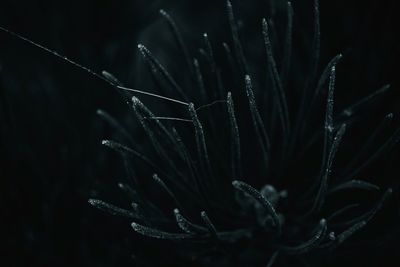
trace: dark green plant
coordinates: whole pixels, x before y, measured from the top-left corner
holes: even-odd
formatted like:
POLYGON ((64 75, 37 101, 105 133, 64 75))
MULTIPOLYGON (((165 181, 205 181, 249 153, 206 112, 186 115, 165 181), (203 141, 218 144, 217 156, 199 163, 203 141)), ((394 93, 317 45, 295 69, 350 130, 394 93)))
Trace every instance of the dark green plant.
MULTIPOLYGON (((382 189, 368 181, 360 180, 359 176, 366 167, 395 145, 400 136, 400 127, 373 152, 369 150, 394 116, 389 113, 367 141, 365 146, 344 166, 335 167, 335 159, 341 156, 340 145, 365 106, 389 90, 387 85, 338 112, 334 110, 334 99, 336 68, 343 55, 336 55, 320 73, 320 33, 318 0, 314 6, 315 25, 311 64, 308 75, 300 86, 291 84, 293 12, 290 1, 286 4, 287 22, 283 49, 277 47, 277 41, 271 40, 271 33, 277 37, 274 19, 263 19, 261 25, 265 50, 262 54, 265 64, 261 65, 248 60, 240 39, 238 27, 231 3, 227 1, 227 11, 232 39, 231 44, 223 43, 224 59, 222 64, 207 34, 203 35, 204 46, 198 51, 202 59, 194 58, 170 15, 164 9, 160 12, 167 22, 184 58, 179 75, 185 76, 176 80, 146 47, 140 44, 138 48, 149 70, 154 83, 161 93, 157 94, 126 87, 108 72, 104 71, 102 76, 44 47, 40 47, 106 81, 121 92, 122 97, 131 105, 148 143, 139 144, 133 140, 131 134, 117 120, 103 110, 97 113, 118 131, 124 143, 106 139, 102 143, 120 153, 127 169, 127 182, 117 184, 132 202, 131 208, 121 208, 98 199, 89 199, 90 204, 111 214, 131 218, 133 230, 146 237, 169 240, 176 243, 177 265, 188 260, 207 266, 256 265, 272 266, 276 262, 286 264, 302 255, 322 259, 370 222, 392 192, 392 188, 382 189), (378 200, 371 206, 353 203, 325 204, 343 190, 363 190, 374 192, 378 200), (155 114, 134 95, 146 95, 162 100, 163 117, 155 114), (265 82, 255 82, 254 73, 266 74, 265 82), (319 102, 323 103, 324 116, 320 116, 319 102), (284 51, 279 57, 275 50, 284 51)), ((19 36, 32 44, 39 45, 19 36)))
MULTIPOLYGON (((333 250, 352 235, 363 228, 374 216, 392 192, 391 188, 384 190, 376 204, 366 212, 357 209, 358 205, 351 203, 328 214, 324 209, 325 200, 341 190, 357 190, 380 191, 379 187, 371 183, 357 179, 358 174, 369 164, 398 141, 400 130, 396 131, 388 140, 366 159, 349 164, 346 170, 335 170, 334 161, 347 128, 351 125, 360 108, 387 90, 388 85, 339 112, 334 112, 334 96, 336 67, 341 58, 340 54, 333 58, 318 77, 320 34, 318 1, 315 1, 315 26, 311 72, 307 78, 297 113, 288 104, 286 95, 291 89, 286 85, 290 71, 292 47, 292 12, 290 1, 287 6, 288 17, 283 62, 278 69, 270 36, 272 21, 262 20, 262 33, 264 38, 266 69, 269 82, 265 98, 258 97, 263 87, 253 88, 250 68, 240 41, 239 32, 229 0, 227 8, 232 37, 232 51, 228 44, 224 43, 227 58, 233 70, 226 75, 236 81, 228 93, 221 72, 228 72, 219 68, 208 36, 204 33, 204 47, 199 52, 205 57, 208 79, 204 78, 197 59, 192 59, 175 23, 165 11, 160 11, 169 24, 185 59, 193 83, 184 87, 175 80, 145 46, 139 44, 139 49, 156 83, 167 92, 182 100, 183 111, 172 113, 178 117, 157 117, 136 97, 132 98, 133 109, 156 151, 157 159, 152 163, 137 152, 138 148, 131 149, 112 141, 103 141, 104 144, 118 151, 126 158, 130 154, 138 156, 160 174, 153 174, 154 186, 160 186, 176 208, 170 210, 152 204, 154 200, 141 190, 139 179, 133 175, 132 188, 125 184, 120 184, 121 189, 128 192, 135 202, 133 210, 125 210, 99 200, 88 200, 92 205, 111 213, 127 216, 133 219, 132 228, 138 233, 151 238, 172 240, 182 242, 183 255, 209 265, 215 262, 202 251, 202 256, 196 257, 199 243, 224 259, 229 266, 238 258, 244 265, 248 256, 238 256, 233 253, 251 254, 254 261, 260 263, 270 255, 268 266, 272 265, 280 254, 284 263, 290 255, 299 255, 316 251, 320 255, 333 250), (304 141, 323 138, 321 167, 318 171, 312 170, 311 188, 277 190, 272 184, 290 173, 286 168, 293 166, 291 161, 304 160, 298 151, 306 152, 309 148, 304 141), (328 82, 324 126, 311 126, 310 116, 316 115, 313 109, 325 86, 328 82), (172 123, 164 124, 163 120, 177 121, 184 126, 186 140, 182 139, 172 123), (214 111, 200 118, 199 114, 207 101, 213 104, 205 107, 214 111), (239 244, 246 244, 244 249, 239 252, 234 249, 239 244), (189 128, 193 128, 194 138, 189 138, 189 128), (251 175, 257 178, 248 183, 246 178, 251 175), (196 143, 187 148, 186 142, 196 143), (225 255, 227 249, 233 255, 225 255), (182 88, 195 88, 189 91, 182 88)), ((394 115, 389 114, 376 131, 381 131, 394 115)), ((298 178, 305 182, 306 178, 301 172, 298 178)))

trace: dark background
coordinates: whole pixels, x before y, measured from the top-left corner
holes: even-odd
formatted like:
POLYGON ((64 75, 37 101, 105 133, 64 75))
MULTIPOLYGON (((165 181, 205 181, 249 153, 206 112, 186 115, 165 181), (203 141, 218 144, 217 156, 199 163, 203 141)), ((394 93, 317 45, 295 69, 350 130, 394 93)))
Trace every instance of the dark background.
MULTIPOLYGON (((148 241, 134 234, 126 220, 105 215, 87 204, 88 197, 118 199, 117 181, 124 175, 120 159, 100 145, 102 139, 112 135, 112 131, 95 115, 98 108, 105 109, 117 117, 125 115, 127 109, 116 92, 105 83, 33 46, 0 31, 0 174, 2 251, 7 254, 8 266, 135 266, 135 252, 144 255, 159 255, 144 250, 141 245, 148 241)), ((163 48, 169 46, 164 24, 161 20, 157 10, 164 8, 174 15, 188 40, 198 40, 202 32, 208 32, 211 37, 224 35, 228 31, 224 9, 225 1, 186 1, 180 0, 162 1, 142 0, 120 1, 91 0, 83 1, 3 1, 0 10, 0 25, 23 35, 99 72, 104 69, 109 70, 130 85, 140 84, 141 62, 138 62, 137 43, 142 42, 152 48, 155 54, 163 56, 163 48)), ((393 89, 381 104, 398 115, 400 88, 398 73, 399 47, 395 40, 399 34, 396 1, 321 1, 322 62, 326 62, 341 50, 346 56, 338 75, 338 95, 346 103, 387 83, 392 84, 393 89)), ((377 266, 385 260, 389 262, 396 259, 395 248, 399 235, 397 230, 388 240, 371 250, 352 250, 345 253, 358 266, 377 266)), ((239 17, 257 23, 266 13, 265 1, 233 1, 239 17)), ((312 1, 293 1, 296 23, 312 28, 312 1)), ((397 186, 397 176, 386 175, 380 183, 388 186, 397 186)), ((391 205, 396 209, 393 199, 391 205)))

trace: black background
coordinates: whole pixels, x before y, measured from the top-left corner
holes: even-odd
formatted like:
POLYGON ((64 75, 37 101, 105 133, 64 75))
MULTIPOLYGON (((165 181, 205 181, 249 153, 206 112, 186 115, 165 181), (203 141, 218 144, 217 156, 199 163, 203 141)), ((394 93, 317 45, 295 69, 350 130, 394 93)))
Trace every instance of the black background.
MULTIPOLYGON (((118 198, 116 184, 124 172, 118 158, 100 145, 102 139, 113 134, 112 130, 106 127, 96 115, 96 109, 101 108, 119 116, 127 111, 116 92, 105 83, 33 46, 0 31, 0 135, 1 231, 1 250, 8 255, 2 261, 9 261, 8 266, 135 266, 134 251, 155 256, 159 252, 142 252, 141 243, 148 242, 130 230, 129 221, 105 215, 88 205, 88 197, 118 198)), ((74 1, 3 1, 0 10, 0 25, 32 39, 97 71, 108 69, 130 85, 140 84, 140 64, 136 47, 139 42, 145 43, 159 56, 169 41, 157 10, 163 8, 172 13, 189 40, 200 39, 200 34, 206 31, 215 37, 227 31, 224 1, 155 1, 149 0, 113 1, 100 0, 74 1)), ((399 47, 395 40, 399 34, 396 1, 321 1, 322 61, 326 62, 341 50, 346 56, 338 80, 339 95, 344 102, 366 94, 386 83, 392 84, 393 89, 381 104, 398 115, 399 110, 400 88, 398 73, 399 47)), ((399 237, 398 233, 374 249, 345 251, 345 258, 357 266, 381 266, 382 261, 390 262, 399 258, 395 253, 399 237)), ((258 21, 265 13, 265 1, 232 1, 243 20, 258 21)), ((293 1, 296 22, 312 27, 312 1, 293 1)), ((381 178, 381 184, 396 186, 398 173, 381 178)), ((378 234, 385 223, 375 227, 378 234)))

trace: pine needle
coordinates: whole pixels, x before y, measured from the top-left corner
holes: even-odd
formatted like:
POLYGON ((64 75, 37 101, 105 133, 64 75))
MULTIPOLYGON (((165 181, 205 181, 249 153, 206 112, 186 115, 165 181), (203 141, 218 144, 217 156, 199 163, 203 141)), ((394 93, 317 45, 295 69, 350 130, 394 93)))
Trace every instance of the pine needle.
POLYGON ((228 92, 227 99, 227 107, 229 115, 229 121, 231 133, 231 163, 232 179, 236 180, 237 179, 241 176, 241 155, 240 140, 239 129, 238 127, 234 109, 234 105, 232 97, 231 92, 228 92))

